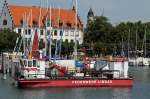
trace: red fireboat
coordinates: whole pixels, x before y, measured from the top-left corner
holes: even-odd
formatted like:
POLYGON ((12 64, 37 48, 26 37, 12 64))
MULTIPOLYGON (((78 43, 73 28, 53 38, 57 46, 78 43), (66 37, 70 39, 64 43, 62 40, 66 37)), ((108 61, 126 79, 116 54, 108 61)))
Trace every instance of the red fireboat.
MULTIPOLYGON (((108 62, 109 64, 110 65, 98 67, 100 68, 98 69, 90 69, 86 59, 85 54, 83 56, 83 60, 84 68, 79 72, 80 71, 69 72, 67 68, 53 63, 49 63, 48 67, 47 67, 43 65, 39 65, 39 64, 43 64, 46 61, 44 60, 37 59, 29 60, 23 60, 24 64, 28 63, 29 64, 25 66, 21 66, 21 76, 18 77, 17 80, 18 87, 26 88, 26 87, 30 88, 35 87, 132 87, 133 85, 133 79, 129 77, 128 76, 128 59, 122 58, 115 58, 108 62), (57 70, 58 72, 57 76, 55 73, 55 76, 51 74, 53 69, 57 70), (28 66, 31 64, 33 64, 33 66, 28 66), (40 71, 44 71, 43 74, 41 74, 42 72, 40 71), (48 70, 44 69, 47 68, 48 70)), ((84 51, 85 53, 85 48, 84 51)))

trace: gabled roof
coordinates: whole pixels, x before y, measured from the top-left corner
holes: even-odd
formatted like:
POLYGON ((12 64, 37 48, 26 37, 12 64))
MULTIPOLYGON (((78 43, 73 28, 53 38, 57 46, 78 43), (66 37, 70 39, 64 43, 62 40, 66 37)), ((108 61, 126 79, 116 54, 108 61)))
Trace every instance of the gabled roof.
MULTIPOLYGON (((39 7, 31 6, 22 6, 12 5, 8 5, 9 10, 12 17, 14 26, 21 26, 24 18, 22 17, 25 16, 25 12, 27 16, 28 15, 32 12, 32 20, 30 16, 29 20, 29 26, 32 26, 33 22, 33 21, 37 23, 38 26, 40 13, 40 9, 39 7)), ((68 22, 71 26, 71 28, 75 28, 75 11, 74 11, 70 9, 60 9, 52 8, 51 10, 52 16, 51 14, 52 22, 52 26, 55 27, 59 28, 59 23, 62 23, 62 21, 64 25, 62 26, 66 27, 68 22)), ((50 17, 50 11, 46 11, 48 10, 45 8, 41 8, 41 15, 40 22, 40 26, 43 27, 45 22, 44 21, 46 16, 49 15, 49 19, 50 17)), ((83 25, 78 15, 78 25, 79 29, 83 30, 83 25)))

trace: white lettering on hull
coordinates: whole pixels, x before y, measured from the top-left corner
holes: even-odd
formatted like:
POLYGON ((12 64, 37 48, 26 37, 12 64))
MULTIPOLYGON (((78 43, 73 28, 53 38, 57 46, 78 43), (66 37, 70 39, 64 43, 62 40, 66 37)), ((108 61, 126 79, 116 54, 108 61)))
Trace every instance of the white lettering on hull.
POLYGON ((76 80, 72 81, 72 84, 112 84, 112 80, 81 80, 83 81, 79 80, 76 80))

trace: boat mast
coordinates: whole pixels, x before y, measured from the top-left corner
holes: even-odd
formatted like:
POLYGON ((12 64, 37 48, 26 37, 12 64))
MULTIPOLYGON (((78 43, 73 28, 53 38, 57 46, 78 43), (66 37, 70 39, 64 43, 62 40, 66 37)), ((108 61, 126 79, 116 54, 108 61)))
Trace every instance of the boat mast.
POLYGON ((32 50, 31 52, 32 48, 32 41, 33 33, 32 24, 33 26, 32 21, 32 8, 30 11, 30 23, 31 31, 31 35, 29 47, 29 55, 28 55, 31 60, 32 57, 32 50))
POLYGON ((45 32, 46 30, 45 35, 45 53, 44 53, 46 57, 47 55, 47 34, 48 28, 47 30, 48 24, 48 0, 47 0, 46 4, 47 2, 47 9, 46 14, 47 12, 46 19, 45 26, 46 24, 45 32))
MULTIPOLYGON (((60 31, 60 35, 61 37, 59 41, 59 51, 58 55, 60 56, 58 56, 60 59, 61 55, 61 51, 62 47, 61 49, 62 42, 62 38, 64 30, 63 29, 63 23, 65 22, 62 22, 62 27, 60 28, 61 30, 60 31)), ((59 17, 61 17, 60 14, 61 16, 60 10, 59 8, 59 17)), ((60 23, 60 22, 59 21, 59 23, 60 23)))
POLYGON ((122 57, 124 57, 124 47, 123 36, 122 37, 122 42, 121 46, 122 44, 121 56, 122 57))
POLYGON ((24 57, 25 55, 25 50, 26 47, 25 44, 26 46, 25 37, 26 27, 25 29, 26 25, 25 27, 26 21, 26 11, 23 18, 23 47, 24 57))
POLYGON ((49 40, 49 61, 51 61, 51 43, 52 45, 51 35, 52 23, 51 24, 52 17, 51 4, 50 6, 50 11, 49 9, 50 13, 49 12, 50 16, 50 21, 49 19, 50 23, 50 27, 49 40))
POLYGON ((144 56, 146 59, 146 46, 147 48, 146 44, 146 41, 147 37, 146 39, 146 34, 147 30, 146 32, 147 26, 145 26, 145 32, 144 30, 145 34, 144 32, 144 38, 145 48, 145 52, 144 56))
MULTIPOLYGON (((29 36, 29 21, 28 23, 29 19, 29 13, 27 13, 27 17, 26 22, 27 23, 26 26, 27 35, 29 36)), ((29 46, 29 38, 27 36, 27 40, 26 45, 27 43, 26 48, 26 58, 28 56, 29 46)))
POLYGON ((138 57, 137 52, 137 35, 138 31, 138 27, 137 25, 136 32, 136 38, 135 51, 135 60, 136 64, 135 62, 136 66, 138 66, 137 59, 137 55, 138 57))
POLYGON ((129 28, 128 37, 128 60, 130 57, 129 51, 130 49, 130 30, 129 28))
POLYGON ((75 7, 76 5, 75 10, 75 32, 74 36, 75 40, 74 53, 74 59, 77 60, 77 42, 76 35, 78 31, 77 30, 77 22, 78 24, 77 20, 78 14, 77 16, 78 11, 77 8, 78 10, 77 6, 78 6, 77 0, 75 0, 75 7))

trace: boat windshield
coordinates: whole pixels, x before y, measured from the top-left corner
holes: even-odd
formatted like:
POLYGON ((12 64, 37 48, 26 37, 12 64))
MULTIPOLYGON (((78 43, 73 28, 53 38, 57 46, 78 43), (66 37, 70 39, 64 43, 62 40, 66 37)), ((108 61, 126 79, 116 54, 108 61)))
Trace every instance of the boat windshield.
POLYGON ((28 61, 28 67, 32 67, 32 61, 28 61))
POLYGON ((36 67, 37 63, 36 60, 33 60, 33 67, 36 67))
POLYGON ((28 61, 24 60, 24 66, 27 67, 27 62, 28 61))

